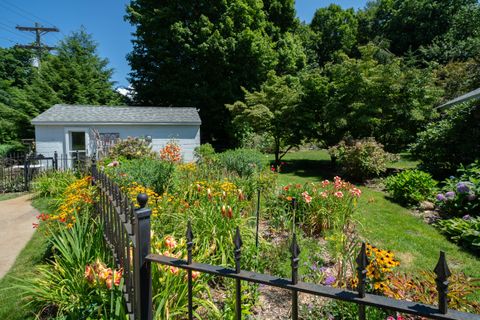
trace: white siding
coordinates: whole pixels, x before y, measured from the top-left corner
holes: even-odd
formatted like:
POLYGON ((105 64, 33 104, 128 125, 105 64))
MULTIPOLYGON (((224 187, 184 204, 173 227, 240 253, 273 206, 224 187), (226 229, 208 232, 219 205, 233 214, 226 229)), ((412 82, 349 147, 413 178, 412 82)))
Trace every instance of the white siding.
MULTIPOLYGON (((174 138, 179 144, 182 150, 182 156, 184 161, 189 162, 194 160, 193 153, 194 148, 200 145, 200 129, 198 125, 103 125, 92 127, 100 133, 119 133, 122 140, 128 137, 139 137, 152 136, 152 150, 157 152, 168 142, 174 138)), ((47 156, 53 156, 53 152, 56 151, 60 154, 65 153, 65 126, 41 125, 35 125, 37 153, 47 156)), ((78 128, 84 128, 88 126, 79 124, 78 128)), ((69 129, 75 128, 75 126, 69 125, 69 129)))

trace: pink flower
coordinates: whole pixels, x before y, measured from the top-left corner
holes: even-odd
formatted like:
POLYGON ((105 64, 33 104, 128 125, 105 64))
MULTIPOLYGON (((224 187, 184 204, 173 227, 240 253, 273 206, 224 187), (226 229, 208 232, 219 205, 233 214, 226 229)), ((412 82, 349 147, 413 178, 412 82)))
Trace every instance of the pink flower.
POLYGON ((357 197, 361 197, 359 196, 363 193, 362 192, 361 190, 357 188, 353 188, 350 192, 351 192, 351 194, 357 197))
POLYGON ((173 236, 167 236, 165 239, 165 245, 170 249, 172 249, 176 247, 177 245, 177 243, 173 236))
POLYGON ((325 198, 329 197, 328 196, 327 192, 323 191, 325 192, 321 192, 320 195, 321 197, 325 198))
POLYGON ((119 166, 120 163, 119 162, 115 160, 115 161, 112 162, 107 165, 109 167, 115 167, 119 166))
POLYGON ((322 183, 322 187, 324 188, 331 183, 330 182, 329 180, 324 180, 322 183))
POLYGON ((338 198, 343 198, 343 193, 340 191, 338 191, 333 194, 338 198))
POLYGON ((169 269, 170 272, 175 275, 179 273, 179 269, 176 267, 170 266, 169 269))
POLYGON ((271 166, 271 171, 273 172, 277 171, 276 170, 274 166, 271 166))
POLYGON ((310 203, 312 201, 312 197, 309 195, 307 191, 306 191, 302 193, 302 195, 306 203, 310 203))

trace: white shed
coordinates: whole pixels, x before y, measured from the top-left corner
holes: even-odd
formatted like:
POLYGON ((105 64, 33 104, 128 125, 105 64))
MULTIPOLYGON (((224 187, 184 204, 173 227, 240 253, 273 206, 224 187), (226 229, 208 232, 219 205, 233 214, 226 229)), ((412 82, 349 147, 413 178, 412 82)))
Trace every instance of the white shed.
POLYGON ((195 108, 173 107, 144 107, 122 106, 96 106, 74 105, 55 105, 49 109, 33 119, 32 123, 35 127, 35 141, 37 154, 47 157, 53 157, 55 151, 60 155, 66 155, 66 158, 73 159, 76 155, 85 156, 92 156, 97 150, 99 141, 103 145, 108 145, 117 139, 125 139, 129 137, 143 138, 151 142, 152 150, 157 152, 168 142, 174 139, 181 147, 183 160, 187 162, 192 161, 194 148, 200 145, 200 128, 201 122, 198 112, 195 108))

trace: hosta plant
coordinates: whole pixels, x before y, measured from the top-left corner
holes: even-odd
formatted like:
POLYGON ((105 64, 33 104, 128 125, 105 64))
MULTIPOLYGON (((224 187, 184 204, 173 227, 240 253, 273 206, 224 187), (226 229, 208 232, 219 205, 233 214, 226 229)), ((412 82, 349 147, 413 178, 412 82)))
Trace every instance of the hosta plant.
POLYGON ((405 205, 416 205, 423 201, 433 199, 437 183, 428 173, 417 170, 406 170, 389 177, 385 181, 385 186, 387 191, 395 201, 405 205))

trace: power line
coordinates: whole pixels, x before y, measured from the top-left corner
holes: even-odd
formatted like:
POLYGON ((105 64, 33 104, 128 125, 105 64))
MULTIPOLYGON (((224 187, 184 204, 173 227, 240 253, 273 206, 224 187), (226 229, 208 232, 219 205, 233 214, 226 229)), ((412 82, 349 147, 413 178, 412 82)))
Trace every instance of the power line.
POLYGON ((5 0, 3 0, 3 2, 9 5, 14 8, 15 8, 19 11, 21 11, 33 17, 38 20, 43 21, 43 22, 51 25, 54 26, 55 24, 34 14, 14 4, 9 1, 5 0))
POLYGON ((8 41, 12 43, 16 43, 16 42, 9 38, 0 37, 0 39, 2 39, 8 41))
POLYGON ((33 40, 32 39, 20 33, 15 32, 11 30, 10 31, 10 26, 7 25, 0 22, 0 28, 18 37, 22 37, 29 40, 33 40))
POLYGON ((30 21, 35 22, 31 18, 23 14, 17 10, 5 5, 4 3, 0 2, 0 6, 1 6, 6 9, 17 15, 22 17, 30 21))

